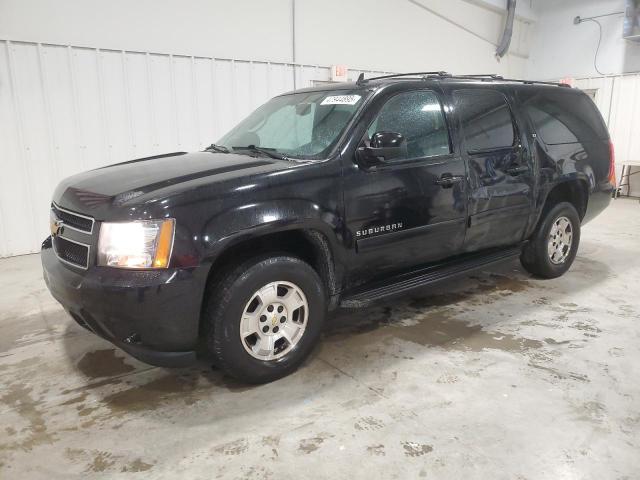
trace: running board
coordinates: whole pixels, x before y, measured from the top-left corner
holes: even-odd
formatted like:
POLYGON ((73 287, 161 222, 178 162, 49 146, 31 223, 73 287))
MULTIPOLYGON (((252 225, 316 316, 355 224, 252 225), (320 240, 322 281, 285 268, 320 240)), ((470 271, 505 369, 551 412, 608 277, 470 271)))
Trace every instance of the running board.
POLYGON ((523 245, 519 246, 482 253, 470 254, 455 260, 425 268, 417 271, 398 275, 374 284, 365 290, 360 290, 344 297, 340 303, 340 307, 347 308, 355 308, 365 306, 375 301, 452 278, 483 267, 512 259, 519 256, 523 245))

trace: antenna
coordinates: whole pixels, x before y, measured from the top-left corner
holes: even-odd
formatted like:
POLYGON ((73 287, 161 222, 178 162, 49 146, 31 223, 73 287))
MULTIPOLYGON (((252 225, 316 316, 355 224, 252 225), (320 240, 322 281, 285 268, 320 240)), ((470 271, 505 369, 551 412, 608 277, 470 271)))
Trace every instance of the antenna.
POLYGON ((358 77, 357 81, 356 82, 357 85, 362 85, 365 83, 364 72, 361 72, 358 77))

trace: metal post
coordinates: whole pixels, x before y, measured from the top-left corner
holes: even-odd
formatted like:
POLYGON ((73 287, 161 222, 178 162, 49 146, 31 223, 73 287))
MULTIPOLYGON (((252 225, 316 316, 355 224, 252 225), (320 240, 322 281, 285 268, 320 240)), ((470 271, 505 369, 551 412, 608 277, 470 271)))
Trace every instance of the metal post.
POLYGON ((292 62, 293 80, 294 92, 297 88, 296 81, 296 46, 295 15, 295 0, 291 0, 291 20, 292 42, 292 62))

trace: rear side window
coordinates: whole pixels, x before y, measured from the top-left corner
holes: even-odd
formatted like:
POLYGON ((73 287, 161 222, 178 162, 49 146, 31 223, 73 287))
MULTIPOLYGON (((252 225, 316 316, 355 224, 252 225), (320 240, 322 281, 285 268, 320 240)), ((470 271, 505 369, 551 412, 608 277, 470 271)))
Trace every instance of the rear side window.
POLYGON ((523 101, 523 105, 535 128, 537 135, 548 145, 576 143, 582 143, 608 138, 608 133, 599 112, 591 100, 584 94, 570 90, 558 89, 558 91, 541 90, 530 93, 520 93, 520 97, 523 101))
POLYGON ((401 133, 407 141, 407 159, 421 158, 442 155, 450 153, 450 145, 448 131, 440 103, 434 92, 425 90, 403 92, 394 96, 386 102, 367 131, 370 139, 374 133, 383 131, 401 133))
POLYGON ((461 122, 463 136, 465 141, 466 148, 469 153, 513 147, 515 138, 512 117, 509 107, 504 96, 497 91, 481 89, 475 90, 461 90, 454 92, 454 99, 457 112, 461 122))

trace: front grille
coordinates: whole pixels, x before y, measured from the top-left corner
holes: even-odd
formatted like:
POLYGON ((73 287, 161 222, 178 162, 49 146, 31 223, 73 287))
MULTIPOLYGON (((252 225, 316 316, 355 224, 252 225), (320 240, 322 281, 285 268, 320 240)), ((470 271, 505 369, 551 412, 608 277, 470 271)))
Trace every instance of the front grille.
POLYGON ((85 269, 88 268, 89 251, 90 247, 86 245, 75 242, 59 236, 52 237, 54 250, 59 259, 68 263, 85 269))
POLYGON ((61 220, 65 226, 88 233, 92 232, 94 220, 92 218, 80 215, 60 208, 54 204, 52 204, 51 208, 57 218, 61 220))

